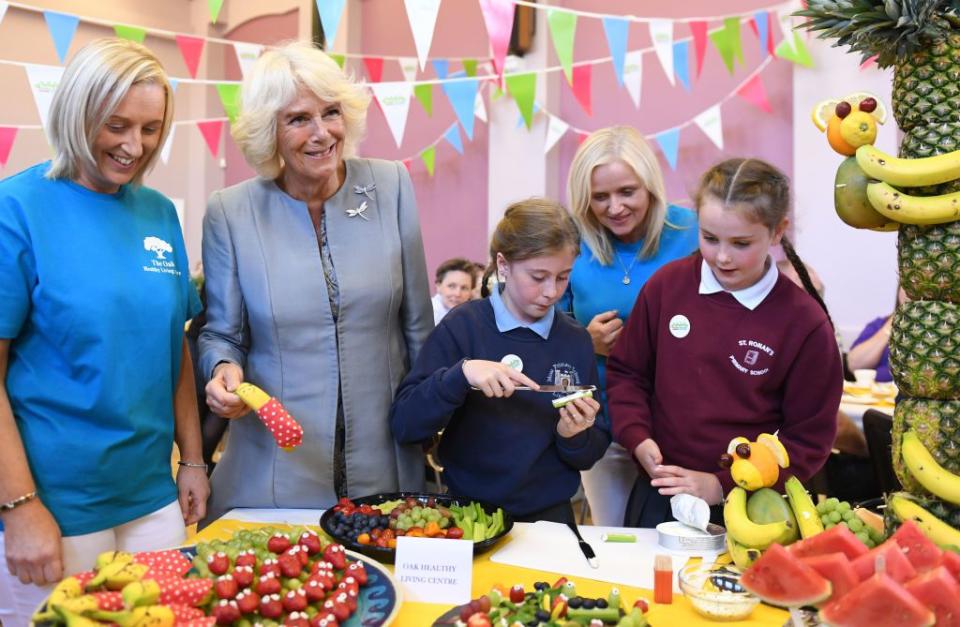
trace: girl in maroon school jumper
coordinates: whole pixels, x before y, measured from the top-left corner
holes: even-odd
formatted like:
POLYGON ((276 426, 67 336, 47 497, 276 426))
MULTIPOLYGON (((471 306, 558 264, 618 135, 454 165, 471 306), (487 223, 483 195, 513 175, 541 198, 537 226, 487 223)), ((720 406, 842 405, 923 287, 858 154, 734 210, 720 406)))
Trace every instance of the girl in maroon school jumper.
POLYGON ((729 471, 720 468, 717 462, 733 437, 777 432, 790 457, 790 472, 805 482, 822 467, 832 448, 843 378, 841 360, 830 319, 799 258, 784 235, 788 224, 789 180, 769 163, 754 159, 730 159, 715 166, 702 177, 695 200, 700 219, 699 252, 664 266, 645 285, 607 364, 609 403, 614 439, 633 454, 641 472, 628 501, 624 525, 650 527, 671 518, 669 497, 685 492, 708 501, 715 523, 721 516, 720 505, 733 484, 729 471), (779 243, 803 280, 807 294, 786 277, 781 277, 768 251, 779 243))

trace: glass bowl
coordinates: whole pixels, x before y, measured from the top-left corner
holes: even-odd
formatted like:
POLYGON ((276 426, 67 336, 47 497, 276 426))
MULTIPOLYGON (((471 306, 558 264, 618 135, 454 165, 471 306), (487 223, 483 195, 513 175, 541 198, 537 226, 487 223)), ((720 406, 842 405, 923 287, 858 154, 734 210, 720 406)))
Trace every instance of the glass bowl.
POLYGON ((749 616, 759 602, 759 598, 744 590, 739 583, 741 572, 734 564, 724 565, 700 562, 686 565, 680 570, 678 575, 680 588, 698 613, 709 619, 716 621, 731 621, 742 620, 749 616))

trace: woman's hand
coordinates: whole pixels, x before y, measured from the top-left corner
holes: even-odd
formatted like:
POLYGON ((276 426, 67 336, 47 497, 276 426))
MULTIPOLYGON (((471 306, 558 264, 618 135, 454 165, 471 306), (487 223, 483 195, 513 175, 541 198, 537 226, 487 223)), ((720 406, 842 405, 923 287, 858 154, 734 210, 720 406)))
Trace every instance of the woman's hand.
POLYGON ((213 413, 225 418, 237 418, 251 411, 234 392, 239 385, 244 381, 244 374, 241 367, 233 363, 223 362, 215 367, 212 377, 205 387, 206 395, 206 403, 213 413))
POLYGON ((649 438, 639 444, 634 450, 634 455, 646 472, 649 477, 654 478, 660 475, 658 471, 662 463, 663 458, 659 447, 653 439, 649 438))
POLYGON ((515 369, 502 363, 484 360, 468 360, 463 362, 462 370, 469 384, 483 392, 488 398, 497 397, 508 397, 512 395, 517 385, 528 386, 533 389, 539 389, 539 385, 515 369))
POLYGON ((586 328, 589 333, 593 342, 594 352, 598 355, 607 356, 612 349, 623 327, 623 320, 617 317, 617 310, 611 310, 595 315, 586 328))
POLYGON ((557 431, 563 438, 570 438, 594 425, 596 416, 600 409, 600 404, 592 398, 579 398, 559 408, 560 418, 557 427, 557 431))
POLYGON ((677 466, 659 466, 659 476, 651 481, 652 486, 658 488, 661 495, 669 496, 684 493, 703 499, 710 505, 716 505, 723 502, 723 490, 719 480, 715 474, 690 470, 677 466))
POLYGON ((63 578, 61 535, 59 527, 54 518, 39 499, 34 499, 3 515, 4 537, 7 566, 11 574, 25 584, 45 585, 54 583, 63 578))
POLYGON ((211 491, 205 467, 179 466, 176 479, 178 491, 178 500, 183 516, 185 525, 189 526, 201 520, 206 514, 206 503, 211 491))

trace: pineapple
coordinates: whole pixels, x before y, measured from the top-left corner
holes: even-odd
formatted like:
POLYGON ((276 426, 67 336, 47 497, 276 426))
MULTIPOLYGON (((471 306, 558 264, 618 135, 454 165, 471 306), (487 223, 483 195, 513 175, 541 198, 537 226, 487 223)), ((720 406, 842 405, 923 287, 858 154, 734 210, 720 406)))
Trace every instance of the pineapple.
POLYGON ((930 450, 937 462, 952 472, 960 475, 960 401, 953 400, 947 401, 903 398, 897 403, 892 428, 892 450, 894 470, 904 489, 915 494, 926 494, 925 490, 908 474, 900 455, 900 444, 902 435, 906 430, 913 429, 923 444, 930 450))
POLYGON ((894 318, 891 337, 890 356, 891 370, 899 390, 908 396, 921 398, 946 400, 960 398, 960 305, 942 301, 911 301, 900 306, 894 318))
POLYGON ((901 225, 898 236, 898 259, 900 282, 906 292, 913 300, 943 300, 960 304, 960 282, 958 278, 960 267, 960 222, 952 222, 946 224, 933 226, 901 225))

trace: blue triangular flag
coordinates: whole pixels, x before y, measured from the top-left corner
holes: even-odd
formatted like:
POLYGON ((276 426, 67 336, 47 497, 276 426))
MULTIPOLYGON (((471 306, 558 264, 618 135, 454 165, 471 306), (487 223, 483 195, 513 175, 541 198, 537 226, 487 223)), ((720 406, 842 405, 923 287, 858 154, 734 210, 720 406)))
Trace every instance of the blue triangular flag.
POLYGON ((171 86, 172 92, 176 93, 179 82, 178 79, 172 78, 168 78, 168 80, 171 86))
POLYGON ((672 170, 676 170, 679 142, 679 128, 674 128, 656 135, 655 138, 668 162, 672 170))
POLYGON ((464 151, 462 140, 459 131, 458 124, 453 124, 444 135, 444 139, 450 143, 458 153, 462 155, 464 151))
POLYGON ((438 78, 442 80, 447 78, 449 73, 449 61, 446 59, 432 59, 431 62, 433 66, 438 78))
POLYGON ((325 49, 329 51, 332 47, 334 43, 346 0, 316 0, 316 4, 325 39, 325 49))
POLYGON ((475 101, 479 88, 479 81, 474 79, 446 82, 442 84, 443 90, 447 96, 468 138, 473 139, 475 101))
POLYGON ((54 42, 57 54, 62 65, 65 61, 65 59, 79 22, 78 16, 50 11, 44 11, 43 14, 54 42))
POLYGON ((616 75, 619 85, 623 85, 624 62, 627 46, 629 22, 627 20, 613 17, 607 17, 603 19, 603 25, 616 75))
POLYGON ((766 11, 756 11, 753 16, 757 27, 761 52, 764 57, 769 56, 768 40, 769 32, 769 17, 766 11))
POLYGON ((687 91, 691 90, 689 67, 689 40, 684 40, 675 42, 673 48, 673 58, 675 75, 680 82, 687 91))

